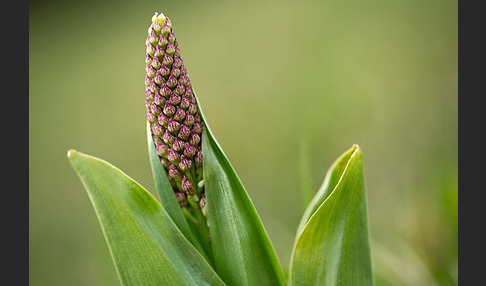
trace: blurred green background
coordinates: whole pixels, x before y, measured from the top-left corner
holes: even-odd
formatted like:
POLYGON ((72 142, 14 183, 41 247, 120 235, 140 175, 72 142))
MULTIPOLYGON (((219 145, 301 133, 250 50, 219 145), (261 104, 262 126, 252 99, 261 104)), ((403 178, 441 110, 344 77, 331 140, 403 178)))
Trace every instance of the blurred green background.
POLYGON ((82 185, 67 160, 67 150, 71 148, 110 161, 156 195, 147 152, 144 98, 144 66, 146 33, 155 10, 171 18, 186 67, 211 128, 246 188, 277 251, 282 264, 287 267, 296 229, 304 209, 303 189, 306 185, 317 191, 328 168, 337 157, 356 142, 363 150, 367 188, 374 271, 377 285, 457 285, 458 109, 458 2, 437 0, 303 1, 29 1, 29 272, 31 285, 120 285, 92 205, 82 185))

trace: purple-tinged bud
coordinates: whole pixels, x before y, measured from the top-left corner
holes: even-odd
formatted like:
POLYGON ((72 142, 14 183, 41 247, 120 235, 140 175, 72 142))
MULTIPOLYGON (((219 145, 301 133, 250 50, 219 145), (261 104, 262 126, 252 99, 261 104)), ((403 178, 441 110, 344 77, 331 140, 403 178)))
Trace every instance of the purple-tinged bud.
POLYGON ((154 103, 152 103, 150 107, 150 111, 156 116, 160 116, 159 115, 162 111, 161 107, 154 103))
POLYGON ((191 182, 184 176, 182 179, 181 186, 182 190, 188 194, 189 195, 193 195, 195 190, 191 182))
POLYGON ((183 65, 179 68, 181 69, 181 73, 182 73, 186 75, 187 75, 187 70, 185 66, 183 65))
POLYGON ((195 164, 197 168, 202 167, 203 157, 203 155, 201 147, 198 147, 197 150, 196 155, 194 159, 195 164))
POLYGON ((168 78, 166 83, 167 85, 170 89, 174 89, 174 88, 177 84, 177 79, 172 75, 170 75, 169 78, 168 78))
MULTIPOLYGON (((201 123, 196 121, 194 124, 192 131, 198 133, 196 134, 201 135, 203 127, 201 123)), ((199 115, 198 113, 197 115, 199 115)))
POLYGON ((166 83, 162 83, 164 84, 161 84, 160 91, 159 90, 160 95, 167 99, 169 99, 170 96, 172 92, 170 88, 168 87, 166 83))
POLYGON ((168 125, 167 130, 174 135, 178 135, 177 134, 180 128, 180 123, 172 119, 169 119, 169 121, 168 125))
POLYGON ((156 151, 158 155, 162 157, 167 155, 168 154, 169 146, 163 143, 157 143, 156 146, 156 151))
POLYGON ((145 107, 148 112, 150 112, 150 109, 151 103, 147 98, 145 101, 145 107))
POLYGON ((202 196, 201 197, 199 202, 199 206, 201 210, 201 211, 206 218, 207 216, 206 199, 205 193, 204 193, 200 195, 202 196))
POLYGON ((189 158, 183 155, 182 155, 180 159, 179 166, 180 169, 184 172, 188 171, 192 166, 192 160, 189 158))
POLYGON ((153 138, 153 142, 156 144, 163 143, 163 141, 159 136, 153 135, 152 138, 153 138))
POLYGON ((161 75, 166 79, 170 74, 170 69, 167 67, 163 65, 162 65, 160 69, 161 75))
POLYGON ((165 49, 169 42, 168 41, 166 37, 162 34, 161 34, 159 38, 159 40, 158 45, 162 47, 164 49, 165 49))
POLYGON ((150 85, 152 81, 152 79, 149 75, 147 71, 147 74, 145 78, 145 85, 146 87, 150 86, 150 85))
POLYGON ((153 46, 155 46, 157 44, 157 40, 158 40, 155 32, 153 31, 152 30, 147 39, 149 43, 153 46))
POLYGON ((161 30, 161 26, 159 22, 160 21, 155 21, 153 24, 153 29, 156 35, 159 35, 161 30))
POLYGON ((187 201, 186 194, 184 192, 178 191, 173 192, 175 193, 176 198, 179 203, 180 206, 184 208, 185 207, 187 207, 187 201))
POLYGON ((188 142, 190 144, 194 146, 195 147, 197 147, 200 142, 200 137, 197 133, 193 132, 191 132, 188 142))
POLYGON ((192 127, 195 121, 193 115, 192 115, 188 112, 186 112, 186 117, 183 123, 187 126, 190 127, 192 127))
POLYGON ((178 107, 177 108, 176 112, 173 117, 175 121, 182 122, 182 120, 184 120, 186 112, 185 114, 185 112, 182 108, 178 107))
POLYGON ((156 72, 156 71, 151 64, 148 68, 147 74, 149 78, 150 76, 151 80, 154 76, 156 72))
POLYGON ((175 113, 176 112, 176 108, 168 102, 166 102, 164 106, 163 112, 165 112, 163 113, 169 117, 172 117, 175 113))
POLYGON ((165 80, 160 71, 160 70, 156 72, 154 76, 154 81, 157 85, 161 86, 160 85, 165 82, 165 80))
POLYGON ((166 101, 166 99, 161 96, 161 95, 157 93, 154 98, 153 100, 153 104, 154 103, 159 106, 164 106, 166 101))
POLYGON ((167 159, 173 164, 178 164, 181 158, 180 154, 176 151, 172 149, 170 149, 168 150, 167 159))
POLYGON ((163 57, 164 53, 165 53, 162 47, 158 45, 155 48, 154 58, 159 58, 159 59, 163 57))
POLYGON ((169 41, 169 44, 167 46, 165 50, 168 55, 172 57, 173 56, 175 51, 175 47, 174 45, 170 43, 170 39, 169 41))
POLYGON ((166 54, 165 53, 162 60, 162 64, 167 67, 170 68, 171 68, 173 62, 173 58, 166 54))
MULTIPOLYGON (((180 69, 177 67, 173 65, 172 67, 172 71, 171 73, 176 79, 180 79, 179 78, 181 74, 180 69)), ((184 92, 184 91, 180 94, 182 95, 184 92)))
POLYGON ((193 158, 197 151, 196 147, 190 144, 185 144, 185 147, 183 153, 186 156, 190 158, 193 158))
POLYGON ((171 145, 172 145, 175 139, 175 137, 171 134, 170 133, 167 129, 163 135, 163 140, 166 144, 171 145))
POLYGON ((169 27, 172 28, 172 23, 170 19, 166 17, 164 24, 169 27))
POLYGON ((154 69, 158 70, 161 66, 162 63, 161 62, 159 58, 155 56, 153 59, 152 63, 151 64, 153 68, 154 66, 154 69))
POLYGON ((186 91, 184 95, 185 96, 189 99, 190 102, 195 103, 196 103, 195 97, 192 92, 191 90, 190 81, 188 78, 189 83, 188 84, 185 88, 186 88, 186 91))
POLYGON ((170 98, 169 97, 169 101, 172 105, 176 106, 180 103, 181 99, 181 97, 174 92, 172 92, 170 98))
POLYGON ((174 66, 177 67, 179 69, 180 69, 183 63, 182 59, 180 57, 176 56, 174 56, 173 68, 174 66))
POLYGON ((149 111, 146 114, 147 121, 150 123, 154 123, 156 120, 157 119, 155 115, 149 111))
POLYGON ((197 108, 195 104, 192 102, 189 103, 188 112, 193 115, 197 112, 197 108))
POLYGON ((190 132, 190 128, 183 124, 180 129, 178 135, 177 133, 178 138, 183 139, 181 140, 187 141, 189 138, 191 130, 190 132))
POLYGON ((183 84, 179 82, 174 90, 174 92, 180 96, 184 94, 185 90, 184 86, 183 84))
POLYGON ((153 134, 159 136, 163 135, 165 130, 164 129, 162 126, 157 123, 154 123, 152 126, 152 130, 153 134))
POLYGON ((146 100, 152 101, 154 98, 154 94, 151 92, 150 87, 148 87, 146 88, 146 92, 145 96, 146 100))
POLYGON ((162 113, 161 113, 158 118, 158 123, 163 126, 167 128, 168 126, 169 118, 162 113))
POLYGON ((169 34, 171 30, 171 28, 168 24, 167 26, 167 22, 166 20, 162 26, 161 32, 161 36, 167 37, 169 34))
POLYGON ((174 56, 178 57, 182 56, 180 54, 180 49, 178 47, 178 43, 176 38, 174 41, 174 45, 176 46, 174 56))
POLYGON ((160 87, 157 85, 155 81, 152 81, 151 85, 150 83, 150 89, 155 95, 155 93, 159 93, 159 91, 160 87))
POLYGON ((201 123, 202 120, 200 115, 201 114, 197 113, 194 115, 194 119, 196 123, 197 122, 201 123))
POLYGON ((147 54, 151 56, 152 57, 154 57, 155 51, 154 45, 153 47, 150 43, 148 46, 147 44, 147 48, 146 50, 147 54))
POLYGON ((181 100, 180 107, 185 110, 187 110, 187 109, 189 106, 190 101, 186 98, 188 97, 183 96, 181 100))
POLYGON ((167 37, 168 40, 170 44, 174 45, 175 41, 175 35, 172 33, 170 33, 167 37))
POLYGON ((161 159, 161 163, 164 168, 167 169, 169 168, 170 164, 170 162, 166 159, 162 157, 161 159))
MULTIPOLYGON (((178 152, 181 152, 184 148, 186 144, 185 142, 177 138, 176 137, 172 146, 173 149, 178 152)), ((190 145, 189 143, 188 145, 190 145)))
POLYGON ((168 172, 169 176, 177 182, 180 182, 182 178, 182 177, 180 173, 177 169, 173 164, 171 164, 168 169, 168 172))
POLYGON ((189 81, 188 77, 184 74, 182 73, 179 78, 179 82, 183 84, 185 86, 187 86, 189 82, 189 81))
POLYGON ((147 54, 145 60, 146 65, 150 65, 151 64, 153 59, 151 58, 153 57, 149 57, 151 56, 147 54))

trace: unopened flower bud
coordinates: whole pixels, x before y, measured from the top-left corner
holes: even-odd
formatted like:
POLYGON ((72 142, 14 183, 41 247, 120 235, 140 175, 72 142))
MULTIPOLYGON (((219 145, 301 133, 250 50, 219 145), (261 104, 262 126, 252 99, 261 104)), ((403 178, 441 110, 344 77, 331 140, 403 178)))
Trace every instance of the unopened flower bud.
POLYGON ((183 207, 187 207, 187 201, 186 194, 184 192, 178 191, 173 192, 175 193, 176 198, 179 203, 180 206, 183 207))
POLYGON ((201 196, 199 203, 199 204, 201 211, 206 218, 207 216, 206 201, 206 197, 204 192, 201 196))
POLYGON ((192 166, 192 160, 189 158, 183 155, 180 158, 179 167, 181 170, 181 171, 185 172, 189 170, 192 166))
POLYGON ((185 147, 183 153, 186 156, 190 158, 193 158, 197 151, 196 147, 190 144, 185 144, 185 147))
POLYGON ((189 195, 195 194, 194 193, 195 190, 192 183, 184 176, 182 179, 181 184, 182 190, 188 194, 189 195))
POLYGON ((182 178, 181 174, 180 173, 177 169, 178 168, 171 164, 168 169, 169 169, 168 172, 169 176, 177 182, 180 182, 182 178))

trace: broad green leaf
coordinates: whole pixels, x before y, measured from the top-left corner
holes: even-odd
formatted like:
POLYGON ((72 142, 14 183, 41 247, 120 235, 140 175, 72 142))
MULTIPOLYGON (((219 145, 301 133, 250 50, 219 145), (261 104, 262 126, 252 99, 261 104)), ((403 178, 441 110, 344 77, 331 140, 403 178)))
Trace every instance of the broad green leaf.
MULTIPOLYGON (((325 199, 309 219, 298 236, 295 243, 291 259, 290 279, 291 285, 373 285, 372 271, 369 238, 369 232, 366 193, 362 156, 359 146, 355 145, 347 151, 333 167, 339 174, 339 169, 345 164, 339 179, 330 193, 322 195, 325 199)), ((329 181, 333 182, 332 175, 329 181)))
POLYGON ((123 285, 225 285, 204 258, 184 236, 163 208, 150 193, 120 170, 105 161, 70 149, 68 156, 71 163, 86 189, 94 208, 106 240, 120 280, 123 285))
POLYGON ((202 136, 203 164, 204 181, 207 205, 207 210, 215 268, 222 279, 229 285, 287 285, 286 280, 275 251, 266 233, 262 223, 249 197, 240 180, 212 134, 208 124, 200 110, 205 126, 202 136))
POLYGON ((154 181, 163 207, 183 234, 201 253, 208 261, 211 264, 201 243, 197 236, 191 230, 178 202, 174 194, 174 191, 168 179, 155 148, 152 137, 149 124, 147 121, 147 136, 149 155, 154 181))

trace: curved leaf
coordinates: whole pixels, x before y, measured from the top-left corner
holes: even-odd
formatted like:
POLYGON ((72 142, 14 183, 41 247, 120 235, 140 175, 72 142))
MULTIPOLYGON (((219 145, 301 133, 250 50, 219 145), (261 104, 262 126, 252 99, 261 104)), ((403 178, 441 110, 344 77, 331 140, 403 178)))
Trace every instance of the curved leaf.
POLYGON ((310 218, 318 208, 330 194, 336 186, 342 175, 346 166, 347 166, 349 159, 354 152, 354 148, 351 148, 336 159, 327 172, 322 185, 321 186, 318 191, 312 199, 306 209, 301 219, 301 221, 298 227, 297 237, 301 231, 310 218))
POLYGON ((222 279, 230 285, 287 285, 284 274, 276 253, 267 235, 259 217, 249 197, 240 180, 212 134, 207 121, 206 121, 198 103, 201 115, 205 123, 205 127, 202 136, 204 182, 206 194, 207 210, 215 268, 222 279))
POLYGON ((71 163, 86 189, 95 210, 105 237, 119 277, 123 285, 225 285, 203 257, 183 235, 160 204, 155 199, 151 194, 121 171, 112 165, 102 160, 70 149, 68 156, 71 163))
MULTIPOLYGON (((345 167, 336 185, 306 223, 296 241, 291 259, 290 280, 292 285, 373 285, 369 239, 369 232, 365 184, 361 149, 355 145, 339 158, 341 159, 334 166, 338 174, 341 166, 345 167)), ((326 197, 326 191, 318 197, 326 197)), ((332 175, 330 179, 332 183, 332 175)))

